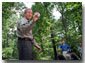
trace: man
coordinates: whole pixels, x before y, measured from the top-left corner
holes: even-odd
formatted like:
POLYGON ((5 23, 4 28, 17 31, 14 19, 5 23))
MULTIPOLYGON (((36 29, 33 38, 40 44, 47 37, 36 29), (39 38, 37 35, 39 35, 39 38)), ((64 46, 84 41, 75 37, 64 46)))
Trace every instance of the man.
POLYGON ((69 53, 70 52, 70 48, 68 44, 65 43, 65 40, 62 40, 62 44, 58 47, 58 50, 62 49, 63 57, 64 55, 65 59, 71 59, 71 57, 69 53))
POLYGON ((21 19, 17 24, 17 33, 16 33, 18 37, 18 46, 19 56, 19 60, 32 60, 33 59, 32 56, 32 45, 33 45, 38 49, 39 53, 41 50, 40 45, 39 47, 33 38, 32 33, 32 28, 35 23, 39 18, 38 14, 39 16, 39 12, 36 12, 33 17, 33 19, 31 22, 30 20, 32 17, 32 10, 30 9, 26 9, 24 12, 24 18, 21 19))
POLYGON ((80 59, 82 56, 82 43, 80 43, 78 47, 78 50, 80 54, 80 59))

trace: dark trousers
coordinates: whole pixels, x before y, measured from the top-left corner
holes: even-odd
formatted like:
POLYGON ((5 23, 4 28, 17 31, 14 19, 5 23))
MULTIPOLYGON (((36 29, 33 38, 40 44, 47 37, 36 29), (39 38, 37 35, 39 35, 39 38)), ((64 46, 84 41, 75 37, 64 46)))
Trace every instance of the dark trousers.
POLYGON ((18 39, 18 48, 19 60, 32 60, 32 44, 31 40, 27 39, 23 38, 25 39, 19 38, 18 39))

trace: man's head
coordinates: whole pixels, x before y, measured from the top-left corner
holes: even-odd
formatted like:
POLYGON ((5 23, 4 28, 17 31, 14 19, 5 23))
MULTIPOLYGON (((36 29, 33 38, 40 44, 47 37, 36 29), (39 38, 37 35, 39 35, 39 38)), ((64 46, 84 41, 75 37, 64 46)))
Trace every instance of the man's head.
POLYGON ((32 9, 26 9, 24 12, 24 17, 28 20, 30 20, 32 17, 32 9))
POLYGON ((82 47, 82 43, 80 43, 80 47, 82 47))
POLYGON ((65 44, 65 40, 62 40, 62 44, 65 44))

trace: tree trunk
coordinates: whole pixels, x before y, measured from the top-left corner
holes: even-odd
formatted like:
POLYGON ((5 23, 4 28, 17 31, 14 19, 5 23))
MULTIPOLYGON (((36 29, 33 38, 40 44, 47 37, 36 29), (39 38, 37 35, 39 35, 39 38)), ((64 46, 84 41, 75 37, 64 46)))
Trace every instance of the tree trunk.
POLYGON ((9 46, 8 43, 8 34, 7 32, 7 37, 6 38, 7 42, 6 46, 7 44, 7 48, 9 46))
POLYGON ((62 10, 60 11, 62 16, 62 24, 64 28, 65 32, 66 42, 68 42, 67 30, 66 20, 64 16, 64 8, 62 4, 62 10))
POLYGON ((53 46, 54 52, 54 56, 56 61, 57 59, 57 55, 55 42, 54 37, 54 33, 52 32, 53 30, 52 26, 50 29, 51 31, 51 38, 53 46))

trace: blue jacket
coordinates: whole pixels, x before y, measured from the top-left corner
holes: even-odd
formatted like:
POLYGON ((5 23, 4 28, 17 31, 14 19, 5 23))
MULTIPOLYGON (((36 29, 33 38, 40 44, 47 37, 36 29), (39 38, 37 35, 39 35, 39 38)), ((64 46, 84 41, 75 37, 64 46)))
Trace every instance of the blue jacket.
POLYGON ((63 52, 64 51, 70 51, 70 46, 67 44, 63 44, 61 45, 57 48, 61 48, 63 52))

